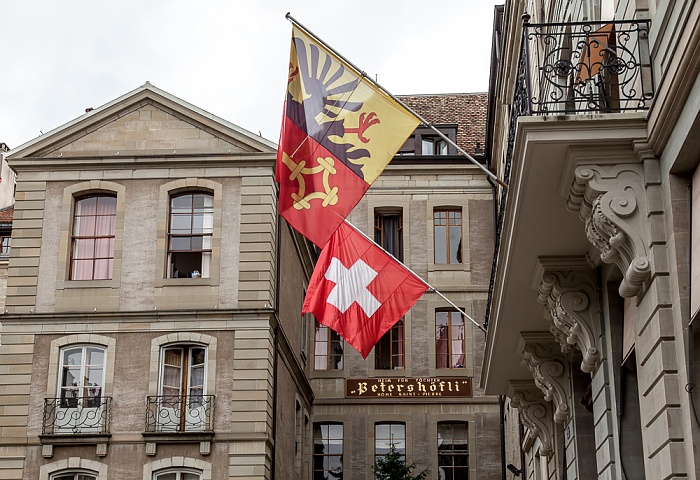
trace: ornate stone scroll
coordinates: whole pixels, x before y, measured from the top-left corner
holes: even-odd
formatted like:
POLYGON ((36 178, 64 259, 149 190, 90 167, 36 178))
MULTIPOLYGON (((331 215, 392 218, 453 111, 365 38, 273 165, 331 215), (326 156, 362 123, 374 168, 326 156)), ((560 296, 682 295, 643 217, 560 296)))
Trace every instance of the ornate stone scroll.
POLYGON ((530 447, 526 444, 531 444, 532 439, 537 438, 541 441, 540 455, 549 456, 554 452, 553 438, 554 429, 551 404, 544 398, 544 394, 540 390, 533 381, 511 381, 508 395, 512 406, 518 409, 521 416, 521 421, 526 426, 529 431, 523 447, 526 451, 530 447))
POLYGON ((544 317, 552 322, 551 331, 562 348, 562 352, 568 351, 564 344, 574 346, 582 352, 581 371, 592 374, 601 360, 601 352, 598 342, 600 334, 598 296, 594 272, 583 257, 540 257, 538 272, 541 276, 539 288, 538 301, 546 306, 544 317))
POLYGON ((615 263, 623 274, 623 280, 619 288, 620 295, 624 297, 632 297, 642 292, 646 281, 650 278, 652 269, 645 241, 649 223, 647 203, 647 191, 644 180, 644 166, 640 164, 618 164, 613 166, 583 165, 576 168, 574 181, 570 189, 567 208, 572 211, 578 211, 580 218, 584 221, 586 234, 591 244, 600 251, 602 260, 607 263, 615 263))
POLYGON ((529 369, 533 376, 535 384, 543 393, 545 400, 552 402, 554 409, 553 420, 558 423, 565 423, 571 414, 571 409, 569 405, 569 393, 568 382, 570 373, 568 359, 562 353, 559 345, 551 335, 545 332, 522 332, 518 344, 518 352, 521 357, 521 364, 529 369))

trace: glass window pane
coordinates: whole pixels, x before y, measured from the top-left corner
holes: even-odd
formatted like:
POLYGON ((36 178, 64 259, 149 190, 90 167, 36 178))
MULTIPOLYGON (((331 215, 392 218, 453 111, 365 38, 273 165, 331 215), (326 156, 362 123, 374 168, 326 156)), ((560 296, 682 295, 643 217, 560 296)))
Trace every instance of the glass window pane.
POLYGON ((112 215, 113 216, 101 216, 95 217, 95 236, 115 236, 116 216, 112 215))
POLYGON ((64 351, 63 358, 63 365, 80 365, 82 362, 82 356, 83 352, 82 348, 72 348, 64 351))
POLYGON ((81 199, 76 202, 75 211, 75 216, 82 215, 95 215, 97 210, 96 211, 97 197, 95 196, 81 199))
POLYGON ((104 361, 104 351, 100 349, 92 348, 87 348, 88 364, 91 365, 102 365, 104 361))
POLYGON ((94 265, 94 269, 93 278, 97 280, 110 279, 112 278, 113 261, 110 257, 110 259, 101 259, 95 260, 94 265))
POLYGON ((182 480, 198 480, 200 479, 200 475, 194 473, 186 472, 182 474, 181 479, 182 480))
POLYGON ((87 368, 87 382, 88 382, 87 386, 96 387, 100 387, 103 383, 103 367, 95 367, 93 368, 87 368))
POLYGON ((184 194, 186 195, 175 196, 171 198, 171 211, 178 210, 184 211, 185 210, 191 211, 192 207, 192 194, 184 194))
POLYGON ((434 237, 435 259, 435 264, 447 264, 446 239, 446 227, 442 226, 434 226, 434 237))
POLYGON ((90 259, 94 258, 95 239, 75 239, 73 246, 73 259, 90 259))
POLYGON ((74 236, 94 236, 95 228, 95 221, 96 217, 92 216, 77 216, 74 218, 73 233, 74 236))
POLYGON ((461 236, 462 232, 461 230, 461 226, 450 226, 449 232, 450 236, 450 263, 453 264, 461 263, 462 258, 461 251, 461 236))
POLYGON ((171 216, 171 225, 170 229, 171 234, 187 234, 191 233, 192 225, 192 216, 189 214, 175 214, 171 216))
POLYGON ((172 237, 170 241, 170 250, 177 251, 189 251, 191 248, 190 237, 172 237))
POLYGON ((95 258, 112 258, 114 249, 114 238, 104 238, 95 240, 95 258))
POLYGON ((116 212, 116 197, 108 196, 97 196, 97 206, 96 215, 114 215, 116 212))

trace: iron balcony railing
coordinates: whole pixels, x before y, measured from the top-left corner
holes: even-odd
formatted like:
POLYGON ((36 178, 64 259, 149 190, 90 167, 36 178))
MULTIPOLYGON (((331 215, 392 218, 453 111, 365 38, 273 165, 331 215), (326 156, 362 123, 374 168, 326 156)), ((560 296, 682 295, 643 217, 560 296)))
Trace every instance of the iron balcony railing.
POLYGON ((201 395, 179 396, 165 395, 167 396, 147 396, 146 433, 174 433, 197 432, 213 432, 214 418, 214 395, 201 395))
MULTIPOLYGON (((504 184, 509 184, 519 116, 546 115, 589 114, 648 110, 654 97, 654 85, 648 43, 649 24, 648 20, 535 24, 529 24, 530 16, 525 14, 523 18, 523 36, 509 119, 503 176, 504 184)), ((494 251, 484 326, 489 325, 506 206, 508 199, 508 189, 502 189, 498 204, 494 251)))
POLYGON ((649 20, 532 24, 528 23, 530 17, 524 14, 522 53, 526 96, 528 100, 528 114, 538 115, 601 112, 615 112, 648 109, 654 96, 654 91, 648 39, 649 20))
POLYGON ((111 397, 97 396, 90 396, 78 398, 45 398, 44 404, 42 428, 42 434, 50 435, 99 434, 109 433, 111 414, 111 397))

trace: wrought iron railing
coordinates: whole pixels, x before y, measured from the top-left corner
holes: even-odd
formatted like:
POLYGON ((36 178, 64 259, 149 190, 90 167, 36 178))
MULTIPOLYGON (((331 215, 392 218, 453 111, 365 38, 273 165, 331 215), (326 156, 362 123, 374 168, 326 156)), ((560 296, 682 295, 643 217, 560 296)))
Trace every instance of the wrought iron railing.
POLYGON ((42 428, 42 434, 49 435, 53 434, 57 435, 92 434, 102 434, 109 433, 109 429, 111 417, 111 397, 94 396, 92 397, 70 398, 45 398, 44 405, 42 428))
POLYGON ((213 432, 214 412, 214 395, 201 395, 179 396, 165 395, 167 396, 147 396, 146 433, 173 433, 196 432, 213 432))
POLYGON ((524 15, 522 51, 527 60, 524 65, 531 114, 539 115, 590 112, 615 112, 648 109, 654 96, 654 90, 648 40, 649 20, 530 24, 528 14, 524 15))

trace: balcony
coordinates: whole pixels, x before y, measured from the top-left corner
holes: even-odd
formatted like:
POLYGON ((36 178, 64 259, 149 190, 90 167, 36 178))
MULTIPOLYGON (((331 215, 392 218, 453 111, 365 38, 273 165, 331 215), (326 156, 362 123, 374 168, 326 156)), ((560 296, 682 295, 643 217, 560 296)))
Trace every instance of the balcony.
POLYGON ((543 317, 543 307, 537 300, 538 276, 538 259, 544 257, 582 257, 596 260, 597 251, 588 240, 584 222, 568 202, 578 166, 597 164, 614 170, 616 164, 640 164, 640 151, 637 147, 647 140, 647 112, 655 96, 647 38, 650 27, 648 21, 623 21, 545 24, 530 24, 525 14, 518 58, 501 68, 503 87, 496 95, 508 95, 495 101, 511 105, 495 137, 504 139, 494 147, 494 158, 500 158, 500 176, 509 187, 500 191, 496 229, 496 242, 485 318, 488 333, 482 381, 487 393, 505 393, 509 380, 532 379, 529 370, 521 367, 517 348, 520 332, 548 330, 548 322, 543 317))
POLYGON ((214 417, 214 395, 171 396, 147 396, 146 429, 146 434, 192 433, 213 433, 214 417))
POLYGON ((70 435, 97 436, 109 434, 109 429, 111 417, 111 397, 94 396, 79 398, 46 398, 44 404, 42 430, 42 435, 70 435))
POLYGON ((524 20, 516 99, 521 96, 522 113, 529 115, 557 115, 577 113, 602 113, 647 110, 654 96, 653 78, 648 44, 649 22, 644 20, 626 21, 529 24, 529 16, 525 15, 524 20))

